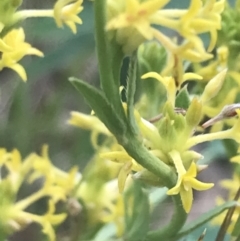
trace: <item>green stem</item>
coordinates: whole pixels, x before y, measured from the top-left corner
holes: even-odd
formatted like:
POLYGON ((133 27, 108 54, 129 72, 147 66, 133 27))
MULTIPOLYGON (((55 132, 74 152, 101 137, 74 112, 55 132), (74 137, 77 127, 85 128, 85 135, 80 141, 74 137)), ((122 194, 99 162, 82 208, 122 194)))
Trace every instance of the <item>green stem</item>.
POLYGON ((54 11, 51 9, 47 10, 25 10, 17 11, 14 15, 12 20, 12 24, 19 22, 19 21, 24 20, 28 18, 43 17, 49 17, 53 18, 54 16, 54 11))
POLYGON ((134 113, 134 97, 136 89, 137 68, 137 58, 136 51, 132 56, 130 60, 129 68, 128 72, 127 91, 127 115, 130 128, 133 134, 138 135, 139 131, 139 129, 136 123, 134 113))
MULTIPOLYGON (((111 63, 112 59, 118 57, 115 53, 111 52, 111 48, 110 43, 107 39, 107 35, 105 31, 106 19, 106 0, 98 0, 94 2, 95 16, 95 30, 97 50, 99 65, 100 77, 102 88, 109 102, 113 105, 117 112, 121 111, 120 114, 121 116, 122 108, 121 101, 119 97, 119 78, 117 75, 121 66, 121 62, 111 63), (114 65, 117 64, 117 67, 114 65)), ((138 137, 136 131, 133 132, 131 124, 129 130, 125 135, 116 136, 119 142, 125 149, 131 157, 132 157, 142 166, 162 179, 165 185, 169 188, 173 187, 176 183, 177 177, 170 167, 153 155, 143 146, 142 141, 138 137)), ((185 222, 187 215, 184 210, 179 195, 173 196, 175 207, 175 211, 171 221, 165 228, 155 231, 149 233, 148 238, 159 240, 159 238, 170 237, 179 231, 185 222)), ((128 117, 134 120, 133 100, 135 89, 135 83, 130 83, 128 106, 130 107, 128 110, 128 117)), ((121 117, 125 120, 125 115, 121 117)))
MULTIPOLYGON (((96 47, 97 51, 99 68, 101 85, 107 98, 121 116, 122 118, 126 118, 125 117, 123 109, 119 95, 119 83, 115 83, 112 67, 114 63, 112 63, 113 59, 113 54, 111 51, 111 44, 107 38, 107 34, 105 29, 106 23, 106 0, 98 0, 94 2, 95 22, 95 29, 96 47)), ((120 58, 114 71, 118 74, 120 71, 122 58, 120 58)), ((119 80, 119 75, 117 79, 119 80)))
POLYGON ((215 140, 226 139, 232 139, 231 137, 232 131, 230 128, 229 130, 221 131, 219 132, 206 134, 195 136, 191 138, 187 141, 186 146, 185 148, 188 149, 200 143, 207 142, 215 140))
POLYGON ((120 76, 122 64, 123 58, 124 58, 124 54, 122 50, 122 47, 119 45, 114 41, 111 42, 112 61, 112 71, 114 80, 116 85, 120 85, 120 76))
POLYGON ((145 168, 159 177, 164 181, 164 185, 168 187, 168 188, 172 188, 176 183, 177 179, 176 175, 171 168, 162 161, 161 161, 155 156, 148 151, 143 145, 140 139, 136 138, 138 137, 134 135, 133 136, 132 131, 128 131, 124 137, 119 139, 119 143, 123 146, 129 155, 145 168))
POLYGON ((146 240, 153 241, 168 240, 176 235, 183 226, 185 223, 187 218, 187 214, 184 210, 182 204, 181 199, 179 195, 178 195, 171 197, 173 198, 174 208, 174 213, 172 217, 170 222, 164 227, 162 229, 162 227, 158 230, 152 231, 148 233, 146 240))
POLYGON ((34 17, 54 17, 54 13, 52 9, 48 9, 50 10, 23 10, 16 12, 15 16, 21 17, 21 19, 31 18, 34 17))

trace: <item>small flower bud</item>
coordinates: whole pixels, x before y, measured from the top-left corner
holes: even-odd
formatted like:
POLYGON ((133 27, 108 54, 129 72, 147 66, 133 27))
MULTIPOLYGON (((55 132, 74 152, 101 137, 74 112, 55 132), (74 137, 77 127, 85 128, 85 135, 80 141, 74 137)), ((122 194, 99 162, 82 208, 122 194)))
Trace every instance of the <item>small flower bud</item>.
POLYGON ((2 23, 4 27, 5 26, 11 25, 12 23, 13 16, 17 9, 22 3, 22 0, 1 0, 0 3, 0 23, 2 23))
POLYGON ((139 48, 138 52, 139 66, 140 74, 142 75, 148 72, 155 72, 160 73, 162 70, 166 62, 166 51, 159 43, 155 41, 152 41, 145 44, 142 44, 139 48))
POLYGON ((162 146, 165 151, 169 151, 178 139, 176 130, 175 129, 174 124, 174 120, 173 120, 169 118, 171 117, 167 116, 160 121, 159 126, 159 133, 162 139, 163 141, 164 139, 164 143, 162 143, 162 146))
POLYGON ((191 128, 196 127, 199 123, 201 119, 202 115, 202 105, 200 101, 195 98, 194 98, 191 103, 187 111, 186 115, 186 119, 187 125, 191 127, 191 128))
POLYGON ((206 86, 202 95, 201 98, 202 103, 204 104, 216 96, 222 87, 222 86, 224 82, 227 71, 227 69, 224 69, 218 74, 210 80, 206 86))
POLYGON ((200 153, 193 151, 186 151, 181 154, 181 155, 185 169, 186 168, 187 170, 190 166, 192 162, 195 162, 199 160, 199 159, 203 159, 203 157, 200 153))

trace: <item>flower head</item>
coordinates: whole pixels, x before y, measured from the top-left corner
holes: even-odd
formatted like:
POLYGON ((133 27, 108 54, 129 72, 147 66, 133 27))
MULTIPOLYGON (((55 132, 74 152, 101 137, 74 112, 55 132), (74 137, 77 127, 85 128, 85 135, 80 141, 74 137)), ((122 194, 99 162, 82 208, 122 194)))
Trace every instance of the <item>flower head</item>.
POLYGON ((5 48, 5 52, 3 48, 2 49, 2 55, 0 61, 0 70, 1 70, 6 67, 12 69, 17 72, 24 82, 25 81, 27 80, 27 76, 25 71, 23 67, 17 62, 19 61, 26 55, 36 55, 42 57, 43 53, 37 49, 32 47, 31 45, 25 42, 25 37, 24 30, 21 28, 18 29, 14 29, 9 32, 3 37, 2 41, 3 41, 5 45, 3 45, 9 49, 5 48))
POLYGON ((70 119, 68 120, 68 124, 79 127, 83 129, 92 130, 91 135, 91 140, 93 145, 97 150, 98 146, 98 136, 99 134, 103 134, 107 136, 111 136, 111 134, 110 132, 102 122, 95 116, 91 115, 87 115, 79 112, 73 111, 72 110, 70 119))
POLYGON ((116 38, 117 42, 123 46, 123 51, 127 54, 131 53, 134 50, 142 43, 146 40, 150 40, 154 38, 151 23, 152 25, 151 18, 157 11, 165 6, 170 0, 149 0, 145 1, 133 0, 122 0, 115 4, 115 10, 113 14, 111 11, 111 5, 113 5, 113 0, 108 0, 108 14, 109 20, 106 26, 106 30, 116 30, 116 38))
POLYGON ((204 45, 201 39, 198 35, 204 33, 210 33, 211 39, 208 50, 211 51, 216 44, 217 32, 221 27, 221 19, 220 15, 224 8, 224 4, 225 0, 218 1, 214 0, 208 2, 203 5, 201 0, 192 0, 189 9, 176 9, 172 10, 166 9, 161 9, 170 1, 166 0, 153 0, 141 1, 137 0, 119 1, 119 3, 114 5, 114 11, 111 12, 111 10, 113 3, 109 0, 109 20, 106 27, 107 30, 117 30, 116 37, 117 40, 123 47, 124 52, 133 50, 145 40, 150 40, 155 38, 161 42, 163 46, 173 53, 185 59, 198 62, 203 61, 212 57, 212 55, 207 53, 204 48, 204 45), (157 29, 152 25, 160 25, 174 30, 180 34, 184 39, 180 45, 175 44, 171 39, 157 29), (137 43, 136 40, 136 36, 139 36, 137 43), (134 43, 133 39, 135 39, 135 47, 134 43))
POLYGON ((50 241, 55 241, 55 234, 53 226, 61 223, 66 217, 66 213, 56 214, 55 206, 57 201, 66 199, 66 197, 75 186, 72 181, 76 176, 76 171, 72 172, 69 175, 58 169, 52 165, 50 165, 50 161, 46 155, 41 157, 34 153, 30 154, 26 159, 22 160, 20 153, 16 150, 8 152, 4 149, 0 149, 0 168, 4 167, 7 171, 7 174, 0 180, 0 212, 1 228, 4 228, 10 234, 14 231, 23 229, 26 225, 35 222, 42 226, 42 231, 49 237, 50 241), (16 197, 22 184, 31 182, 34 179, 31 177, 35 177, 43 178, 44 182, 43 186, 38 190, 34 192, 22 199, 16 201, 16 197), (36 214, 25 210, 40 199, 46 197, 47 197, 49 201, 48 211, 44 214, 36 214), (47 176, 46 172, 50 173, 47 176))
POLYGON ((153 38, 153 37, 151 29, 151 23, 150 19, 152 15, 169 2, 169 0, 161 0, 145 1, 140 3, 138 0, 126 0, 125 3, 125 11, 109 21, 106 26, 107 30, 115 29, 119 29, 129 27, 135 28, 144 38, 149 40, 153 38))
POLYGON ((178 174, 178 180, 176 185, 167 192, 168 195, 173 195, 180 194, 183 205, 184 208, 187 213, 191 210, 193 198, 193 193, 192 189, 195 189, 200 191, 209 189, 209 188, 213 187, 214 184, 210 183, 205 183, 201 182, 196 179, 197 173, 197 167, 195 163, 193 162, 188 170, 186 171, 182 163, 182 161, 180 155, 177 151, 173 151, 169 153, 171 157, 172 158, 178 174))
POLYGON ((83 10, 82 4, 83 0, 58 0, 55 5, 54 8, 54 16, 56 23, 58 27, 63 27, 64 22, 70 29, 71 29, 73 33, 76 33, 77 32, 76 27, 76 23, 78 24, 82 24, 82 20, 76 15, 79 13, 83 10))

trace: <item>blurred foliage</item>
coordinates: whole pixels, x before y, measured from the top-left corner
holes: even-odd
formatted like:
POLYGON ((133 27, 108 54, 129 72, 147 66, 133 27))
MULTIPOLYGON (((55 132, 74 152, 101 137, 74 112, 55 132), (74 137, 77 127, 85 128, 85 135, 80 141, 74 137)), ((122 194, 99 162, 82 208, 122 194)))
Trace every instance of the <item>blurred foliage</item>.
MULTIPOLYGON (((93 20, 92 3, 86 1, 84 6, 85 10, 82 15, 84 25, 80 26, 76 35, 72 34, 69 29, 58 29, 52 19, 33 19, 24 23, 24 27, 27 33, 26 37, 29 42, 43 51, 45 55, 44 59, 39 59, 30 57, 24 62, 29 80, 27 84, 18 80, 19 77, 7 69, 1 72, 2 85, 0 110, 1 112, 0 141, 0 145, 10 149, 17 147, 25 156, 32 151, 38 151, 45 142, 51 146, 50 152, 53 154, 53 160, 64 167, 79 163, 85 163, 91 154, 91 149, 88 132, 80 130, 76 130, 65 123, 69 116, 69 111, 73 110, 90 111, 86 106, 83 100, 76 92, 68 82, 68 77, 72 75, 85 78, 93 83, 98 81, 96 70, 96 59, 94 51, 93 20)), ((42 1, 40 6, 33 6, 40 8, 45 8, 50 5, 50 1, 42 1)), ((28 5, 32 7, 33 3, 28 5)))

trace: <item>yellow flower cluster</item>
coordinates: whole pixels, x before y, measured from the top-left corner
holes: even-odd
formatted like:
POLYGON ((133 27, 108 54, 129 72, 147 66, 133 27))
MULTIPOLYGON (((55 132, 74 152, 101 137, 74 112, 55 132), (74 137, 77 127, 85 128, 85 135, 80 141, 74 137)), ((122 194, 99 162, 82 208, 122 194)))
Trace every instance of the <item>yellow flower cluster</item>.
POLYGON ((124 51, 128 53, 135 49, 139 45, 135 38, 137 37, 136 30, 142 40, 141 42, 155 38, 160 41, 162 45, 171 52, 171 54, 179 56, 180 58, 195 62, 203 61, 209 59, 213 55, 206 53, 202 40, 198 35, 204 33, 208 33, 211 35, 211 39, 208 50, 211 51, 215 46, 217 38, 217 32, 221 27, 221 17, 220 15, 224 8, 225 0, 217 1, 215 0, 207 1, 203 4, 203 0, 192 0, 189 8, 185 10, 176 9, 174 10, 162 9, 170 0, 149 0, 145 1, 133 0, 122 0, 116 5, 113 0, 109 0, 109 20, 106 27, 107 30, 117 30, 116 36, 117 40, 120 44, 124 44, 124 51), (166 27, 172 29, 180 34, 185 40, 179 45, 175 43, 168 37, 151 25, 157 25, 166 27))
MULTIPOLYGON (((63 27, 63 24, 65 24, 71 29, 73 33, 76 33, 76 24, 80 24, 82 23, 81 19, 77 15, 83 10, 82 4, 83 0, 58 0, 54 6, 54 8, 50 10, 23 10, 17 11, 17 7, 21 4, 21 1, 10 1, 6 4, 4 0, 0 4, 0 33, 3 33, 3 29, 4 30, 15 23, 24 19, 32 17, 50 17, 54 18, 58 27, 63 27)), ((14 29, 6 33, 0 41, 0 51, 1 55, 0 62, 0 71, 4 68, 10 68, 16 72, 20 76, 23 81, 27 81, 27 76, 25 71, 22 65, 18 63, 24 56, 29 55, 35 55, 43 57, 43 53, 29 44, 25 42, 25 37, 24 30, 21 28, 17 29, 14 29)))
MULTIPOLYGON (((174 113, 170 104, 168 105, 166 114, 160 121, 159 126, 162 125, 159 131, 154 125, 140 117, 138 113, 135 111, 136 118, 143 137, 144 144, 149 150, 149 152, 159 158, 159 161, 162 161, 171 166, 174 166, 178 175, 178 181, 175 187, 168 191, 168 195, 175 195, 179 193, 181 196, 184 208, 188 212, 190 211, 193 198, 192 189, 203 190, 211 188, 214 184, 206 184, 196 180, 197 170, 202 168, 194 163, 201 158, 201 155, 193 151, 188 150, 193 129, 196 127, 201 116, 201 104, 195 99, 186 114, 186 117, 174 113), (196 110, 198 114, 197 120, 193 120, 192 116, 196 110), (190 123, 195 121, 197 123, 190 123)), ((146 177, 151 183, 155 183, 158 187, 162 185, 161 181, 157 176, 151 175, 129 155, 126 152, 120 145, 115 146, 115 148, 110 151, 103 151, 100 153, 100 157, 106 160, 110 160, 122 164, 118 176, 118 184, 120 192, 123 191, 127 177, 133 172, 135 171, 134 178, 146 180, 146 177)), ((69 122, 72 123, 78 123, 78 127, 84 127, 84 120, 83 115, 79 114, 78 115, 74 114, 69 122)), ((97 122, 102 123, 93 116, 92 117, 88 116, 89 119, 95 120, 96 124, 91 126, 92 130, 100 126, 97 122)), ((105 133, 105 127, 103 126, 102 131, 98 129, 100 133, 105 133)))
MULTIPOLYGON (((203 168, 196 162, 201 158, 201 154, 188 150, 199 143, 220 139, 233 139, 239 142, 239 138, 237 132, 239 128, 239 121, 229 130, 220 132, 194 136, 193 135, 204 115, 209 113, 211 109, 211 103, 223 87, 227 71, 228 49, 223 46, 217 50, 217 60, 212 61, 211 65, 203 68, 198 65, 198 74, 185 72, 185 63, 200 63, 214 57, 210 52, 216 46, 217 36, 217 31, 221 29, 221 17, 225 4, 224 0, 212 0, 208 1, 192 0, 188 9, 163 9, 169 1, 165 0, 123 0, 119 1, 107 0, 107 19, 106 30, 110 38, 116 40, 125 54, 130 54, 144 42, 155 39, 167 50, 167 61, 161 73, 151 72, 143 74, 142 79, 157 79, 165 89, 167 98, 164 108, 159 110, 161 114, 156 125, 142 118, 140 114, 135 110, 135 117, 144 146, 149 149, 149 152, 174 170, 177 176, 177 182, 166 194, 171 195, 180 194, 185 211, 189 212, 192 206, 193 196, 192 189, 205 190, 214 185, 200 182, 196 179, 197 173, 203 168), (177 96, 186 82, 191 80, 208 81, 201 95, 190 99, 188 110, 176 107, 177 96), (182 37, 181 43, 173 40, 159 30, 159 26, 173 30, 182 37), (210 35, 210 42, 206 51, 201 36, 204 32, 210 35)), ((158 186, 162 186, 162 180, 146 170, 140 165, 119 145, 115 145, 113 150, 110 144, 111 151, 100 152, 101 158, 113 161, 122 164, 118 177, 119 190, 123 191, 126 179, 133 172, 133 177, 146 180, 158 186)), ((99 132, 111 138, 111 135, 105 126, 94 116, 87 116, 74 111, 69 123, 79 127, 92 130, 92 143, 98 149, 97 138, 99 132)), ((109 142, 107 144, 109 150, 109 142)))
POLYGON ((79 13, 83 10, 82 4, 83 0, 77 0, 79 1, 71 0, 58 0, 54 7, 54 17, 58 27, 62 27, 64 22, 70 29, 71 29, 73 33, 76 33, 76 27, 75 23, 80 24, 82 24, 82 20, 76 15, 79 13))
POLYGON ((26 226, 34 222, 40 224, 42 227, 42 232, 46 234, 51 241, 55 241, 55 234, 53 226, 62 223, 66 217, 65 213, 57 214, 55 208, 56 203, 61 200, 66 200, 67 196, 72 192, 79 178, 76 168, 72 168, 68 174, 64 172, 52 165, 48 157, 47 150, 47 146, 44 146, 42 155, 40 156, 34 153, 31 154, 23 160, 18 150, 13 150, 12 152, 8 152, 4 149, 0 149, 0 166, 1 170, 6 169, 7 173, 1 177, 0 186, 0 203, 1 201, 0 209, 0 222, 1 230, 5 230, 9 234, 22 229, 26 226), (16 199, 20 187, 25 183, 31 184, 35 179, 43 178, 44 181, 42 186, 39 190, 20 200, 16 199), (31 213, 24 210, 43 197, 48 197, 48 208, 47 212, 42 214, 43 215, 31 213))
POLYGON ((10 68, 18 73, 24 82, 25 81, 27 80, 27 76, 25 71, 23 67, 18 63, 24 56, 29 55, 36 55, 42 57, 43 57, 43 53, 37 49, 32 47, 31 45, 25 42, 25 37, 24 30, 22 28, 16 29, 9 31, 6 36, 5 35, 1 41, 2 48, 0 48, 0 50, 2 53, 0 61, 0 71, 4 68, 10 68))

